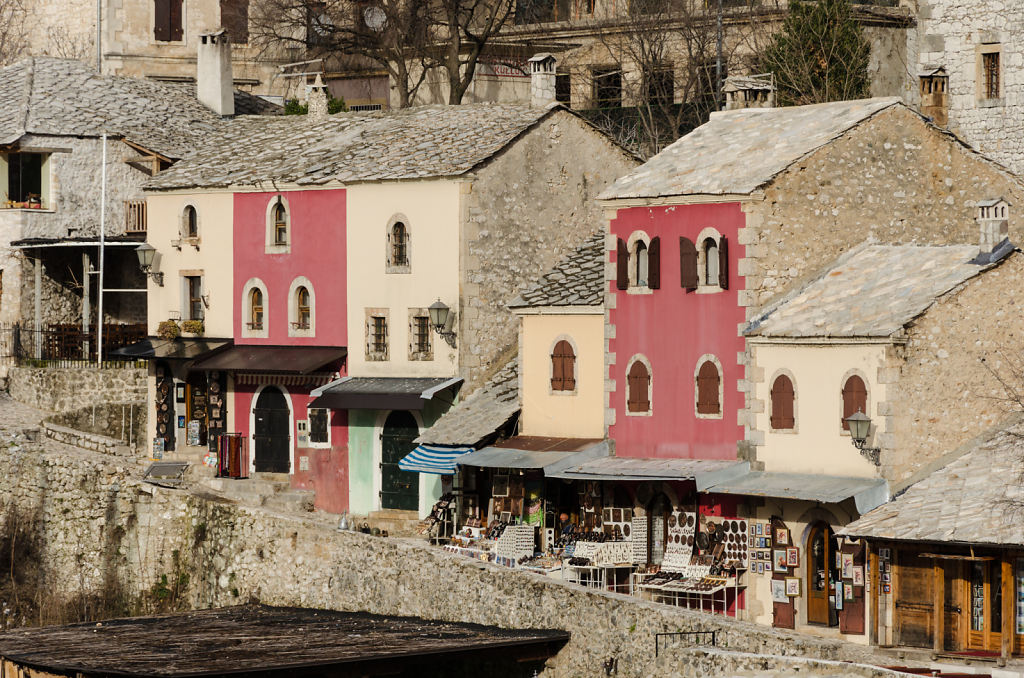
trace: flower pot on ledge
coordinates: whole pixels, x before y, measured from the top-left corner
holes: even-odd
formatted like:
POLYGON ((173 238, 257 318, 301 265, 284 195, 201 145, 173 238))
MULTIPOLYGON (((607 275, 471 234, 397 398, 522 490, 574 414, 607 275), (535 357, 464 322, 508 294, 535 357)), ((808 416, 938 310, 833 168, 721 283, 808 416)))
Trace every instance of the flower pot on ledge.
POLYGON ((181 322, 181 331, 185 334, 193 336, 202 336, 204 333, 204 325, 202 320, 186 320, 181 322))

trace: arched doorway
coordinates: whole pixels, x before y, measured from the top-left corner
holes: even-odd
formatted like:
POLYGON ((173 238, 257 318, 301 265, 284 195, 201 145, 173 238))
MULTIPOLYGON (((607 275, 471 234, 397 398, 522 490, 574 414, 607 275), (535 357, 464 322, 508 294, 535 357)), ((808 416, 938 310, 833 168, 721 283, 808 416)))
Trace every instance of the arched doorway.
POLYGON ((253 410, 254 418, 254 468, 256 472, 290 473, 290 411, 287 400, 281 390, 274 386, 267 386, 260 392, 253 410))
POLYGON ((414 440, 419 434, 417 422, 409 411, 393 411, 386 418, 382 434, 381 479, 381 509, 418 510, 419 502, 419 474, 400 470, 398 462, 416 447, 414 440))
POLYGON ((830 594, 834 596, 835 584, 839 579, 835 564, 836 552, 836 542, 833 532, 827 523, 820 521, 812 525, 808 535, 805 553, 807 566, 806 578, 807 584, 807 623, 834 626, 838 623, 834 605, 834 601, 830 600, 830 594))

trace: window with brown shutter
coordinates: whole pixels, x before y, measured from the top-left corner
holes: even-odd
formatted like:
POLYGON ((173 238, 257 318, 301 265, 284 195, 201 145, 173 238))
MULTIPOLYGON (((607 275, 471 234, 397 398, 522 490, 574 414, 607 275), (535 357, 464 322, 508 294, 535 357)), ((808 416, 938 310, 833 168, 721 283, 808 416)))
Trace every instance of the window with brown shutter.
POLYGON ((792 430, 795 424, 794 407, 794 389, 791 379, 785 375, 779 375, 773 382, 771 390, 771 412, 770 423, 772 429, 781 430, 792 430))
POLYGON ((862 378, 856 375, 848 377, 842 389, 843 411, 843 417, 842 426, 843 430, 849 430, 848 423, 844 420, 853 414, 859 411, 867 414, 867 393, 865 384, 862 378))
POLYGON ((183 38, 183 23, 182 19, 183 15, 182 10, 183 9, 182 0, 169 0, 169 32, 171 41, 181 41, 183 38))
POLYGON ((697 289, 699 284, 698 275, 698 254, 695 244, 689 239, 684 237, 680 237, 680 257, 681 287, 689 291, 693 291, 697 289))
POLYGON ((697 414, 721 415, 721 408, 719 397, 720 376, 716 364, 709 360, 703 363, 698 371, 697 382, 697 414))
POLYGON ((154 0, 154 39, 157 41, 170 41, 170 10, 171 0, 154 0))
POLYGON ((617 272, 616 287, 620 290, 626 290, 629 286, 629 253, 627 243, 620 237, 617 241, 617 272))
POLYGON ((631 366, 627 375, 627 411, 632 412, 650 412, 650 387, 651 377, 646 365, 637 359, 631 366))
POLYGON ((723 290, 728 289, 728 246, 726 237, 722 236, 719 241, 718 252, 719 261, 718 272, 719 277, 718 281, 719 287, 723 290))
POLYGON ((551 387, 553 391, 575 391, 575 355, 571 345, 568 341, 562 340, 556 343, 551 356, 552 362, 552 370, 551 387))
POLYGON ((651 241, 648 250, 648 271, 647 286, 651 289, 660 289, 660 237, 654 237, 651 241))

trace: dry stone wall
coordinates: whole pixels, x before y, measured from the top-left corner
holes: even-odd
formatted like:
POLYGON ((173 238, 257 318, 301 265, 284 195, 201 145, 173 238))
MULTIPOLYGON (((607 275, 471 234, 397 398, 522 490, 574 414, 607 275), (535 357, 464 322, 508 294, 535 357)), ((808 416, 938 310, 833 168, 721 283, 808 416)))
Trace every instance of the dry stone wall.
POLYGON ((21 441, 0 446, 0 462, 9 472, 0 477, 0 495, 7 502, 36 513, 45 550, 40 560, 52 589, 73 594, 108 586, 115 579, 126 593, 145 596, 161 581, 187 582, 188 603, 199 608, 257 600, 271 605, 295 605, 492 624, 507 627, 568 629, 572 641, 549 663, 545 677, 602 676, 606 661, 615 660, 619 677, 662 675, 707 675, 764 668, 766 660, 743 657, 718 663, 705 652, 680 652, 655 667, 654 632, 717 629, 719 649, 765 655, 863 661, 871 657, 865 648, 637 600, 631 597, 583 589, 545 576, 505 569, 447 553, 421 543, 339 531, 317 519, 285 516, 139 482, 136 471, 105 456, 48 449, 21 441))
POLYGON ((69 412, 106 404, 145 403, 146 398, 146 382, 147 372, 144 367, 118 367, 99 369, 93 367, 73 368, 47 368, 13 367, 9 369, 8 390, 13 399, 47 412, 69 412))

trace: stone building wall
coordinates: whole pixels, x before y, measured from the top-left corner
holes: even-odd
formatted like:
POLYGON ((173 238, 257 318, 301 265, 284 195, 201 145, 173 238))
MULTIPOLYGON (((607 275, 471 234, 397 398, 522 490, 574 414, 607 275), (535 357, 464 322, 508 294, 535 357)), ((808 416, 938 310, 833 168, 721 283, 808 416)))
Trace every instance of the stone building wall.
POLYGON ((0 503, 28 511, 37 519, 44 550, 41 561, 48 587, 72 595, 114 586, 143 600, 164 576, 169 582, 186 581, 188 602, 193 607, 219 606, 255 600, 272 605, 292 605, 468 622, 519 628, 557 628, 569 631, 573 639, 549 664, 544 676, 554 678, 603 675, 605 661, 615 659, 619 678, 659 675, 705 675, 708 667, 743 670, 760 667, 808 665, 806 659, 776 660, 770 655, 867 662, 870 651, 835 640, 813 638, 718 616, 642 601, 632 597, 580 588, 542 575, 509 570, 448 553, 422 543, 335 531, 334 524, 270 513, 138 482, 127 466, 106 455, 46 451, 21 441, 0 446, 0 463, 8 471, 0 477, 0 503), (677 651, 654 660, 655 632, 697 630, 718 630, 718 649, 750 653, 714 659, 706 652, 677 651), (749 655, 761 655, 760 664, 749 655))
MULTIPOLYGON (((949 129, 964 138, 983 153, 1019 172, 1024 171, 1024 47, 1019 39, 1024 29, 1024 15, 1014 3, 994 3, 983 0, 920 0, 918 11, 918 27, 909 41, 909 63, 916 65, 918 73, 944 66, 948 74, 949 96, 949 129), (984 100, 981 89, 981 51, 995 46, 1000 50, 1001 98, 994 101, 984 100)), ((915 81, 908 100, 920 104, 920 92, 915 81)))
MULTIPOLYGON (((807 280, 848 249, 872 237, 885 244, 978 243, 980 234, 975 215, 975 201, 1003 195, 1013 204, 1023 204, 1024 190, 1018 180, 930 125, 906 108, 889 108, 794 165, 765 189, 763 200, 745 203, 748 226, 739 233, 740 243, 746 245, 746 259, 740 261, 740 271, 747 276, 740 301, 746 305, 749 320, 763 304, 807 280)), ((1024 236, 1024 219, 1019 211, 1010 215, 1010 238, 1024 236)))
POLYGON ((79 410, 87 406, 110 404, 143 403, 146 399, 146 367, 118 367, 99 369, 93 367, 71 368, 47 368, 13 367, 9 370, 8 389, 10 396, 18 401, 48 412, 69 412, 79 410))
POLYGON ((927 467, 929 462, 947 454, 1021 410, 1021 404, 1009 399, 1024 394, 1024 321, 1019 294, 1024 288, 1024 257, 1017 252, 1008 260, 943 297, 910 327, 896 383, 889 387, 897 389, 888 415, 898 457, 890 457, 889 477, 904 480, 927 467))
POLYGON ((475 181, 466 184, 463 207, 461 302, 458 339, 465 394, 482 384, 501 363, 500 358, 517 350, 517 324, 506 306, 520 291, 529 286, 590 235, 604 227, 603 216, 594 198, 612 181, 637 166, 636 160, 580 119, 566 111, 551 114, 477 172, 475 181))

